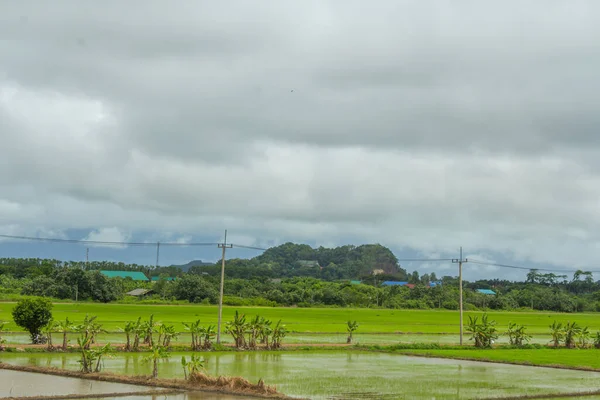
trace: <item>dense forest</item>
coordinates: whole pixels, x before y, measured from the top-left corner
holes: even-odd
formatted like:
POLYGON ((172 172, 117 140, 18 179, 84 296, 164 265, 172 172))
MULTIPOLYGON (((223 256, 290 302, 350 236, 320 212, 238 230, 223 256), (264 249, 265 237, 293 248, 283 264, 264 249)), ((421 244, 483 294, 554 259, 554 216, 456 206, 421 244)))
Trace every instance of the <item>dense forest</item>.
MULTIPOLYGON (((235 305, 366 307, 411 308, 427 309, 432 308, 458 309, 458 278, 451 276, 437 277, 434 273, 421 275, 416 271, 409 273, 400 266, 397 259, 389 249, 380 245, 345 246, 328 248, 287 243, 267 250, 262 255, 249 259, 227 259, 224 304, 235 305), (403 280, 414 284, 413 288, 396 286, 381 286, 383 280, 403 280), (431 281, 442 281, 441 285, 430 287, 431 281)), ((58 299, 87 300, 105 302, 122 301, 217 303, 221 262, 213 264, 196 261, 184 266, 155 267, 102 261, 72 262, 44 259, 22 259, 0 258, 0 299, 12 299, 22 295, 40 295, 58 299), (141 271, 149 277, 161 277, 157 282, 140 282, 125 278, 108 278, 98 270, 116 270, 141 271), (151 294, 143 300, 124 295, 135 287, 152 289, 151 294), (176 277, 173 282, 166 277, 176 277)), ((532 269, 523 283, 497 279, 465 282, 465 309, 532 309, 567 312, 600 311, 600 282, 594 281, 592 273, 577 270, 573 276, 544 274, 532 269), (479 293, 474 289, 491 289, 497 294, 489 295, 479 293)))

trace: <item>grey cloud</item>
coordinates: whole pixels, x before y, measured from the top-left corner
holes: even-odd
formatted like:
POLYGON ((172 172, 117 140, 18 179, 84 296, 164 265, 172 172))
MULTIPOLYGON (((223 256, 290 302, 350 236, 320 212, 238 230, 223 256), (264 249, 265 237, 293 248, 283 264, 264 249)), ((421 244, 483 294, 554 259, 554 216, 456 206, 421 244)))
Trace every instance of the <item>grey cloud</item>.
POLYGON ((28 1, 0 4, 0 136, 4 141, 0 164, 0 226, 24 225, 69 228, 190 231, 199 224, 220 230, 226 222, 243 237, 310 239, 330 243, 338 236, 359 241, 389 241, 422 250, 449 249, 468 242, 482 250, 511 251, 515 257, 537 261, 555 257, 557 248, 576 253, 588 264, 594 259, 600 182, 598 157, 600 90, 600 5, 594 1, 548 2, 501 2, 381 1, 366 9, 363 1, 318 1, 263 3, 198 1, 175 7, 159 1, 102 3, 65 1, 47 5, 28 1))

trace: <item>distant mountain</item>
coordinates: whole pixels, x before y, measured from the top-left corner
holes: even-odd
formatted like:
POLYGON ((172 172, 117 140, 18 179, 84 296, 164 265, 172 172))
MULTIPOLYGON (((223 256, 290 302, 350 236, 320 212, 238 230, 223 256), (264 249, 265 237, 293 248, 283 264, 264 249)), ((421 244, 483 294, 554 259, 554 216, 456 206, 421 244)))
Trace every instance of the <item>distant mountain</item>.
POLYGON ((172 265, 172 267, 174 267, 178 268, 187 273, 188 272, 190 268, 197 266, 213 266, 215 265, 214 261, 213 263, 209 262, 204 262, 201 260, 193 260, 186 264, 182 265, 172 265))

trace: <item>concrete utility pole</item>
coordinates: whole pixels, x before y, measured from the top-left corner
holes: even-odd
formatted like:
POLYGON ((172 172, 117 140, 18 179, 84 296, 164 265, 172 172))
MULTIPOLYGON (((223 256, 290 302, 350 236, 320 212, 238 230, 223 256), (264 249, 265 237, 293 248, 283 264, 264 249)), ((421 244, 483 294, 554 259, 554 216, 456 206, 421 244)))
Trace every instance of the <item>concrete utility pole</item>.
POLYGON ((218 248, 222 248, 222 267, 221 272, 220 291, 219 306, 218 323, 216 341, 217 344, 220 344, 220 339, 222 316, 222 305, 223 301, 224 281, 225 260, 226 252, 226 248, 231 248, 232 246, 231 244, 227 244, 227 230, 225 230, 224 242, 222 244, 218 244, 218 248))
POLYGON ((460 258, 451 260, 454 263, 459 263, 459 299, 460 321, 460 345, 463 346, 463 289, 462 268, 462 264, 468 262, 468 260, 463 258, 462 246, 460 249, 460 258))
POLYGON ((157 242, 156 257, 156 268, 158 268, 159 264, 159 254, 160 246, 160 242, 157 242))

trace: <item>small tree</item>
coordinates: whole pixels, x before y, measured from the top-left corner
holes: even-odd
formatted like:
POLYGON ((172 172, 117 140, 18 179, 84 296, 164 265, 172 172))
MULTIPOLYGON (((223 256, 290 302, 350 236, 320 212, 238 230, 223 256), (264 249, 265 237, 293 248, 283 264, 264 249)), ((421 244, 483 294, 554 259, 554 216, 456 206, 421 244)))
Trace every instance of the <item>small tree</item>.
POLYGON ((518 325, 515 323, 509 322, 508 330, 506 333, 509 337, 509 341, 511 345, 522 346, 523 342, 527 342, 531 339, 530 335, 526 334, 526 327, 522 325, 518 325))
POLYGON ((201 326, 201 320, 196 320, 195 322, 189 323, 183 323, 185 330, 191 332, 191 351, 199 350, 201 346, 201 337, 203 330, 201 326))
POLYGON ((348 344, 352 343, 353 336, 353 332, 358 329, 359 324, 356 322, 358 321, 347 321, 347 329, 349 336, 348 334, 347 342, 348 344))
POLYGON ((580 333, 581 333, 582 329, 576 322, 567 322, 563 329, 564 333, 564 338, 565 346, 569 348, 574 348, 576 344, 576 340, 580 333))
POLYGON ((6 322, 2 321, 0 321, 0 351, 3 351, 4 349, 4 348, 3 344, 5 343, 5 339, 3 339, 2 334, 3 331, 6 324, 6 322))
POLYGON ((275 326, 272 331, 272 343, 271 345, 273 349, 277 349, 280 348, 282 340, 286 335, 287 334, 287 330, 285 326, 281 324, 281 320, 279 320, 275 326))
POLYGON ((235 342, 236 348, 243 348, 246 346, 245 337, 244 335, 247 329, 246 318, 244 314, 240 315, 236 309, 233 321, 226 322, 225 329, 226 333, 231 334, 235 342))
POLYGON ((192 354, 190 359, 188 362, 185 356, 182 356, 181 363, 184 370, 184 376, 186 380, 191 380, 193 375, 197 373, 201 370, 204 370, 205 360, 200 358, 198 355, 192 354))
POLYGON ((563 328, 562 323, 560 323, 555 320, 549 327, 550 328, 552 340, 554 347, 558 347, 563 340, 564 338, 564 332, 563 328))
POLYGON ((592 336, 591 332, 590 332, 588 327, 586 326, 587 327, 583 327, 579 333, 577 338, 579 347, 583 348, 587 348, 590 340, 592 336))
POLYGON ((593 340, 594 346, 596 349, 600 349, 600 331, 598 331, 595 336, 593 340))
POLYGON ((42 329, 42 331, 45 335, 47 342, 47 347, 48 351, 53 349, 52 334, 55 331, 56 323, 52 318, 42 329))
POLYGON ((26 329, 29 333, 33 344, 40 342, 40 330, 49 323, 52 318, 52 304, 49 299, 38 297, 24 299, 19 301, 12 311, 12 316, 16 325, 26 329))
POLYGON ((70 321, 68 317, 63 321, 57 321, 55 324, 55 330, 58 332, 63 334, 62 347, 63 351, 66 351, 67 349, 68 340, 67 335, 74 328, 71 321, 70 321))
POLYGON ((483 314, 480 324, 478 321, 478 317, 469 316, 469 322, 465 327, 467 332, 471 334, 470 340, 474 340, 476 347, 491 347, 494 340, 498 338, 496 326, 496 321, 493 320, 489 321, 487 314, 483 314))
POLYGON ((144 361, 149 362, 150 360, 153 364, 152 378, 156 379, 158 376, 158 363, 159 359, 164 359, 170 357, 165 347, 159 345, 155 345, 150 348, 150 355, 144 358, 144 361))

